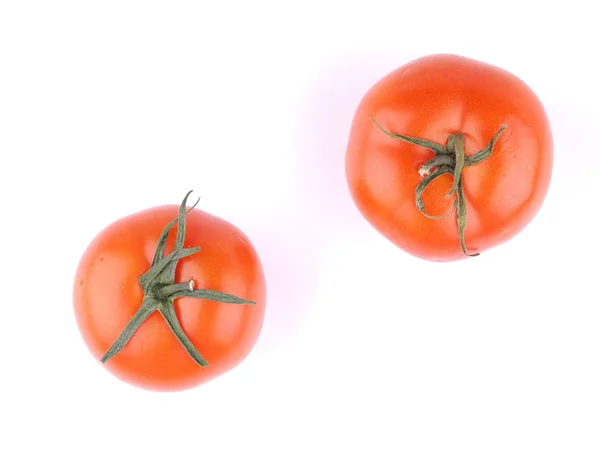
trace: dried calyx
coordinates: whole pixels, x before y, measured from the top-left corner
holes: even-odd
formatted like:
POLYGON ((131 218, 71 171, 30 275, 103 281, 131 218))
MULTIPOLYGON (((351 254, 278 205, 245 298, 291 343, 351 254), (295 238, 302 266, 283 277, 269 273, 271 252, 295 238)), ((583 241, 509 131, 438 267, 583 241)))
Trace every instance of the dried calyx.
POLYGON ((464 237, 467 217, 467 208, 462 180, 462 172, 465 167, 476 165, 489 157, 492 153, 494 147, 503 132, 508 128, 503 124, 485 148, 470 156, 466 156, 464 150, 464 135, 460 133, 450 134, 446 146, 425 139, 395 134, 385 129, 373 119, 371 119, 386 135, 405 142, 421 146, 430 150, 434 153, 434 157, 419 168, 419 173, 423 178, 417 186, 415 193, 415 202, 418 209, 425 217, 436 220, 443 218, 455 213, 457 223, 460 245, 464 254, 468 256, 478 256, 480 253, 468 253, 464 237), (422 198, 423 192, 435 179, 446 174, 451 174, 453 178, 453 184, 446 198, 456 194, 456 198, 452 210, 447 214, 440 216, 429 215, 425 210, 422 198))
POLYGON ((160 235, 151 266, 147 272, 140 276, 139 282, 144 293, 142 304, 123 330, 120 335, 102 358, 100 362, 105 363, 122 350, 137 330, 152 313, 158 310, 164 318, 173 334, 191 357, 201 366, 209 366, 207 362, 185 334, 176 316, 174 305, 174 300, 183 297, 190 297, 224 303, 234 304, 251 305, 256 303, 219 291, 200 289, 195 289, 193 280, 175 284, 175 273, 177 264, 180 259, 194 254, 200 251, 200 247, 188 248, 183 247, 186 231, 186 214, 194 208, 198 202, 186 212, 186 202, 192 191, 189 191, 183 200, 180 207, 178 217, 167 224, 160 235), (178 222, 176 241, 171 253, 165 254, 166 243, 170 230, 178 222))

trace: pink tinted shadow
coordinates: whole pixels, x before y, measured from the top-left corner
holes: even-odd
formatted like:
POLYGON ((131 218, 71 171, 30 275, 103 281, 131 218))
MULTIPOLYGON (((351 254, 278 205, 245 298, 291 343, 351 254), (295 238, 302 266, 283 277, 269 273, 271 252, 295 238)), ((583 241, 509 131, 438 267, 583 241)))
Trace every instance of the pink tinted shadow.
POLYGON ((310 312, 314 297, 317 272, 317 247, 312 229, 293 217, 271 219, 259 224, 245 225, 245 231, 259 255, 265 274, 267 289, 267 302, 265 320, 259 341, 261 346, 276 344, 289 336, 302 332, 302 323, 310 312))
POLYGON ((319 218, 320 222, 335 227, 353 228, 364 224, 362 217, 356 208, 349 192, 345 174, 345 154, 354 113, 364 95, 381 78, 401 64, 400 58, 397 65, 380 60, 364 60, 350 60, 329 64, 315 79, 308 92, 304 112, 299 119, 297 141, 300 148, 298 155, 298 170, 301 174, 302 186, 302 201, 310 212, 319 218))

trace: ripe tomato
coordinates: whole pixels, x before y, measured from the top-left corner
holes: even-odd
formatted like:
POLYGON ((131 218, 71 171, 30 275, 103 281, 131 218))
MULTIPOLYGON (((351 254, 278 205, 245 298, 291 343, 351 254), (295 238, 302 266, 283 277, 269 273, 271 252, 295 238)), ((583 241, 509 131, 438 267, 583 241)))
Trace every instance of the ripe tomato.
POLYGON ((262 326, 265 310, 265 282, 261 263, 252 245, 242 232, 228 222, 200 210, 185 210, 185 199, 181 206, 161 206, 145 210, 116 221, 99 233, 85 251, 77 269, 74 285, 74 307, 77 323, 86 344, 95 358, 102 360, 109 371, 124 381, 149 390, 170 391, 187 389, 205 382, 233 368, 248 355, 256 341, 262 326), (177 233, 169 231, 176 223, 177 233))
POLYGON ((376 83, 365 95, 358 107, 353 120, 346 153, 346 175, 352 197, 363 216, 382 234, 399 247, 420 258, 436 261, 458 260, 493 247, 515 236, 534 218, 544 200, 550 183, 553 160, 553 145, 550 127, 544 108, 535 94, 523 81, 505 70, 467 58, 453 55, 431 55, 413 61, 395 70, 376 83))

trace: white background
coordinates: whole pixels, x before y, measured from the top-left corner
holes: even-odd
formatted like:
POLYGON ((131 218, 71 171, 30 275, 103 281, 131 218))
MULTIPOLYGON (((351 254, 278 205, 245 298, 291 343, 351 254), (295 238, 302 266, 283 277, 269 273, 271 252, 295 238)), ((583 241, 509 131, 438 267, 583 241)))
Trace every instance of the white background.
POLYGON ((597 15, 587 1, 552 2, 419 1, 308 2, 48 1, 4 0, 0 2, 0 193, 2 204, 2 319, 0 329, 0 449, 74 448, 328 449, 598 449, 600 445, 600 310, 598 293, 600 125, 597 15), (550 191, 541 213, 519 237, 475 259, 453 264, 426 263, 397 250, 362 219, 346 191, 343 160, 350 120, 361 97, 381 76, 415 58, 437 52, 457 53, 498 65, 518 75, 534 89, 548 110, 555 138, 555 168, 550 191), (120 382, 94 361, 82 342, 72 316, 71 281, 81 253, 92 237, 115 218, 165 202, 178 204, 188 188, 203 196, 199 206, 234 223, 250 237, 261 257, 268 277, 269 305, 263 332, 252 354, 237 369, 197 389, 174 394, 148 393, 120 382))

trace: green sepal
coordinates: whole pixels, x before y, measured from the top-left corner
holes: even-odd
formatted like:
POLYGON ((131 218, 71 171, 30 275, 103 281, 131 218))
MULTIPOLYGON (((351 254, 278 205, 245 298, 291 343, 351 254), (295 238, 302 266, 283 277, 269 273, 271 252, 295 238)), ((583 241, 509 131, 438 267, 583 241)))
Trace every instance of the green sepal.
POLYGON ((420 213, 430 219, 439 220, 455 213, 460 246, 463 253, 467 256, 478 256, 480 253, 469 253, 465 240, 465 234, 467 219, 467 205, 462 180, 462 176, 464 168, 480 163, 491 156, 495 145, 504 131, 507 129, 507 125, 502 125, 499 130, 492 138, 486 147, 469 157, 464 154, 464 134, 456 133, 449 135, 446 146, 424 139, 393 133, 385 129, 372 118, 372 122, 389 137, 426 148, 432 151, 436 155, 420 167, 418 172, 424 177, 415 189, 415 204, 420 213), (456 198, 452 209, 449 213, 438 216, 427 214, 423 203, 422 196, 427 187, 436 179, 445 174, 452 174, 453 178, 452 186, 446 197, 449 198, 456 193, 456 198))
POLYGON ((199 289, 195 290, 193 281, 178 283, 174 281, 177 264, 181 259, 192 255, 200 251, 200 247, 184 248, 186 229, 186 214, 196 206, 198 202, 186 211, 186 202, 192 191, 188 191, 180 206, 178 216, 167 224, 159 236, 153 259, 149 269, 138 280, 144 293, 144 297, 139 308, 111 346, 101 359, 101 363, 106 363, 123 349, 139 328, 152 313, 158 310, 165 320, 169 328, 180 343, 197 364, 203 367, 208 366, 208 362, 204 359, 185 334, 177 318, 173 303, 175 299, 182 297, 190 297, 229 304, 252 305, 257 303, 218 291, 199 289), (169 234, 175 223, 178 223, 176 241, 172 252, 165 255, 166 242, 169 234))

